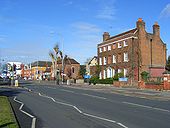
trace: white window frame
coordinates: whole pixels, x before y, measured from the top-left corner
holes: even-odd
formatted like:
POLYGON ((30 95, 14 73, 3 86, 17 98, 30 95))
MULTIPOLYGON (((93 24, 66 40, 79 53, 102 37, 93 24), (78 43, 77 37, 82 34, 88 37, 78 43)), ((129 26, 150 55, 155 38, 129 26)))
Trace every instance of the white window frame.
POLYGON ((128 56, 128 52, 125 52, 124 55, 124 62, 128 62, 129 61, 128 56))
POLYGON ((102 53, 102 48, 99 48, 99 53, 102 53))
POLYGON ((111 46, 109 44, 108 49, 109 52, 111 50, 111 46))
POLYGON ((112 78, 113 74, 112 76, 113 71, 112 73, 112 68, 108 68, 107 71, 107 78, 112 78))
POLYGON ((100 56, 99 61, 99 65, 102 65, 102 58, 100 56))
POLYGON ((124 47, 128 46, 127 41, 123 41, 123 43, 124 47))
POLYGON ((124 77, 126 77, 128 70, 126 69, 124 69, 124 77))
POLYGON ((122 48, 122 42, 119 42, 118 44, 118 48, 122 48))
POLYGON ((106 47, 103 47, 103 51, 105 52, 106 51, 106 47))
POLYGON ((118 69, 118 73, 121 73, 122 71, 122 69, 118 69))
POLYGON ((103 65, 106 65, 107 63, 107 58, 105 57, 103 57, 103 65))
POLYGON ((116 63, 116 56, 114 54, 112 57, 112 62, 115 63, 116 63))

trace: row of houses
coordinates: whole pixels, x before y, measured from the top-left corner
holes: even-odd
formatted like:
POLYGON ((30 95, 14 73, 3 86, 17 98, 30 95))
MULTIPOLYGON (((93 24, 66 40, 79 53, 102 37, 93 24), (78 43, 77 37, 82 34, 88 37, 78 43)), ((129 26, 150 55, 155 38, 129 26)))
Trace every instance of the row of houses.
POLYGON ((160 36, 160 27, 158 23, 156 22, 153 26, 153 31, 152 33, 148 33, 145 28, 145 22, 141 19, 143 18, 139 18, 136 23, 136 27, 132 29, 114 36, 110 36, 109 32, 104 32, 103 37, 103 41, 97 45, 97 56, 92 58, 92 60, 87 64, 86 68, 89 74, 93 75, 95 69, 95 65, 98 63, 101 69, 100 76, 99 74, 100 79, 113 78, 117 73, 121 73, 126 77, 135 81, 140 81, 141 79, 141 73, 145 71, 149 73, 151 77, 161 77, 163 72, 165 71, 166 59, 166 45, 162 40, 160 36))
MULTIPOLYGON (((99 76, 100 79, 112 78, 118 73, 122 73, 124 77, 126 77, 134 81, 141 81, 141 73, 145 71, 149 73, 151 77, 160 77, 165 70, 166 60, 166 44, 162 40, 160 36, 160 25, 156 22, 153 26, 153 33, 148 33, 145 28, 145 23, 140 17, 136 23, 136 27, 132 29, 114 36, 110 36, 109 32, 104 32, 103 37, 103 41, 97 45, 97 56, 94 56, 86 65, 86 74, 91 76, 95 75, 96 65, 99 65, 101 70, 99 76)), ((62 74, 65 78, 69 77, 75 79, 79 77, 80 64, 75 60, 70 58, 64 62, 66 65, 62 73, 62 64, 61 60, 57 62, 56 66, 50 62, 42 61, 38 61, 24 67, 22 71, 22 77, 30 78, 35 79, 54 79, 55 75, 55 67, 60 73, 60 77, 62 74)))
POLYGON ((68 79, 68 77, 69 75, 69 78, 76 79, 79 75, 80 65, 76 60, 71 58, 67 58, 67 60, 65 62, 65 67, 63 73, 61 72, 62 70, 62 64, 61 60, 57 62, 57 68, 55 69, 53 64, 52 66, 52 62, 48 61, 36 61, 30 64, 26 65, 22 65, 21 72, 21 77, 25 79, 38 80, 54 80, 56 76, 55 75, 56 70, 60 72, 59 73, 60 79, 63 74, 64 78, 64 79, 68 79))

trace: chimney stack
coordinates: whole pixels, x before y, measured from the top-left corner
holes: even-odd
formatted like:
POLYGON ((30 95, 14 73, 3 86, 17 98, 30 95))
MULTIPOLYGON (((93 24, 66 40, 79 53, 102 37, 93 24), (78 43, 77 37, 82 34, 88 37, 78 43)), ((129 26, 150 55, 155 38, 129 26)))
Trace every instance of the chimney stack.
POLYGON ((155 22, 155 24, 153 26, 153 35, 159 37, 160 37, 160 27, 158 23, 159 22, 155 22))
POLYGON ((103 41, 105 41, 109 39, 110 37, 109 33, 108 32, 104 32, 103 37, 103 41))
POLYGON ((136 21, 136 26, 138 30, 145 30, 145 22, 141 19, 143 18, 139 18, 137 22, 136 21))

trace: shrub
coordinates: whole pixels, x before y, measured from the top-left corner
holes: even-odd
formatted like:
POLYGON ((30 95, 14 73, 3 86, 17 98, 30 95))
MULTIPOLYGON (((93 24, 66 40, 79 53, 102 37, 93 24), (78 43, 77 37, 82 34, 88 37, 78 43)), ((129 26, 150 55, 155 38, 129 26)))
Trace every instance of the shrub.
POLYGON ((120 80, 118 79, 124 76, 123 73, 116 73, 113 79, 116 81, 120 80))
POLYGON ((99 79, 98 77, 94 76, 90 78, 89 84, 93 83, 95 85, 99 79))
POLYGON ((145 71, 144 70, 141 74, 142 79, 146 82, 148 80, 149 74, 149 73, 145 71))
POLYGON ((100 79, 97 77, 91 77, 89 83, 89 84, 93 83, 94 85, 97 84, 113 84, 113 78, 101 79, 100 79))

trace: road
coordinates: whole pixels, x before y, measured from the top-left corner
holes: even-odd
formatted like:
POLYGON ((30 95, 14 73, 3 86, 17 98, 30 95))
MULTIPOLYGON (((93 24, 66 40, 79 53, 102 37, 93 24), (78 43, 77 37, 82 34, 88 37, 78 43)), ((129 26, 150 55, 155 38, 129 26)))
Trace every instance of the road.
POLYGON ((21 92, 20 93, 16 93, 13 97, 15 96, 17 100, 18 100, 24 103, 24 107, 28 108, 29 113, 37 118, 36 123, 36 127, 47 128, 161 128, 169 128, 170 126, 169 119, 170 121, 170 102, 168 101, 152 100, 135 97, 133 97, 116 94, 100 92, 95 91, 72 88, 60 86, 34 85, 26 85, 25 88, 30 91, 16 90, 21 92))

